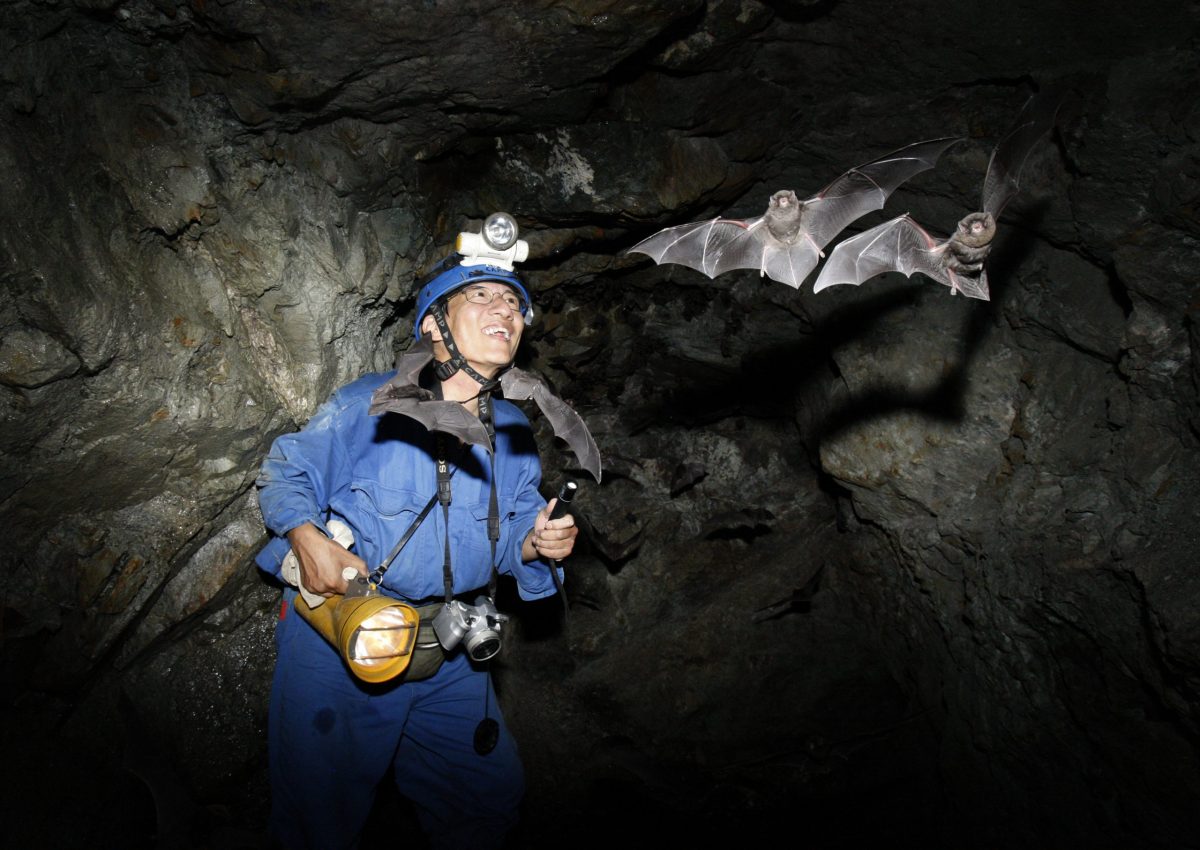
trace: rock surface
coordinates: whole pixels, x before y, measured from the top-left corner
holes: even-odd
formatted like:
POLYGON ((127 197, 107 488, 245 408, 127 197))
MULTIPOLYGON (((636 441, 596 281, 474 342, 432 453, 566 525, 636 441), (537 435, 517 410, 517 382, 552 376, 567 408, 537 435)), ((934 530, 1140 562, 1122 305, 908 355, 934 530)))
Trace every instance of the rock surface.
MULTIPOLYGON (((500 597, 516 623, 495 674, 530 777, 519 847, 624 841, 639 814, 657 824, 641 837, 685 841, 794 835, 812 846, 1195 847, 1200 830, 1200 569, 1196 560, 1200 414, 1200 113, 1197 8, 1185 2, 1070 4, 766 0, 310 3, 184 0, 10 0, 0 5, 0 283, 0 495, 6 784, 1 821, 5 846, 149 845, 255 847, 265 820, 265 721, 278 593, 250 563, 264 539, 252 482, 273 437, 301 426, 332 389, 363 372, 385 370, 409 341, 415 277, 492 210, 516 213, 533 253, 524 270, 541 314, 519 361, 544 375, 586 418, 605 458, 604 484, 583 483, 577 509, 584 534, 567 579, 572 608, 500 597), (659 227, 721 215, 755 217, 779 187, 808 196, 849 167, 916 140, 958 134, 965 138, 850 233, 905 211, 945 233, 977 203, 990 148, 1032 90, 1054 86, 1075 92, 1054 136, 1037 150, 988 262, 992 301, 958 299, 927 279, 890 277, 812 295, 740 271, 714 279, 623 252, 659 227)), ((533 409, 550 495, 570 469, 570 458, 533 409)), ((412 813, 384 795, 364 846, 380 846, 412 813)))

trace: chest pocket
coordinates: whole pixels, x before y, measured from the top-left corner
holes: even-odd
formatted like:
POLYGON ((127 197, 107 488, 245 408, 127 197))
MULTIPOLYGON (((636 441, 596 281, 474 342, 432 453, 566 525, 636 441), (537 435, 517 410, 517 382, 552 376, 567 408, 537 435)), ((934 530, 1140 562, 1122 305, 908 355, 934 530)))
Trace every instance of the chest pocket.
MULTIPOLYGON (((487 562, 487 566, 491 567, 491 543, 488 537, 488 503, 484 502, 471 502, 459 516, 465 516, 470 527, 465 533, 459 536, 460 544, 477 558, 481 558, 487 562)), ((497 543, 497 561, 501 558, 503 553, 501 547, 513 532, 512 521, 516 514, 514 502, 499 496, 498 511, 501 538, 497 543)))
POLYGON ((346 504, 332 506, 340 513, 344 514, 356 530, 357 550, 371 568, 377 566, 415 521, 430 496, 412 490, 389 488, 373 480, 357 479, 351 482, 349 498, 346 504))

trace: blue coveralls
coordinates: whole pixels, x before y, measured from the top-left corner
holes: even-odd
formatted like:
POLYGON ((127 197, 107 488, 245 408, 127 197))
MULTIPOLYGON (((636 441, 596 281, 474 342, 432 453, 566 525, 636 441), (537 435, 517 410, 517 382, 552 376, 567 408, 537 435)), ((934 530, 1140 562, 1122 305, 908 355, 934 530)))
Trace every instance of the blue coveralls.
MULTIPOLYGON (((336 652, 290 605, 296 594, 288 589, 276 634, 278 656, 271 694, 268 743, 272 789, 272 836, 290 849, 355 847, 372 805, 375 789, 391 766, 398 789, 415 804, 421 823, 435 848, 499 847, 514 823, 525 784, 517 748, 503 721, 489 675, 459 650, 428 680, 379 686, 359 683, 336 652), (487 715, 500 722, 500 742, 491 753, 480 756, 472 747, 476 726, 487 715)), ((277 576, 288 547, 286 532, 307 521, 323 529, 327 518, 340 518, 353 529, 356 553, 374 570, 436 492, 435 439, 418 421, 395 413, 368 414, 371 393, 390 376, 373 373, 337 391, 301 431, 277 438, 258 476, 259 500, 266 525, 275 536, 257 557, 258 567, 277 576)), ((539 494, 540 464, 528 419, 511 403, 494 399, 495 471, 501 526, 496 558, 499 571, 514 576, 522 599, 541 598, 556 591, 547 563, 522 563, 520 546, 545 502, 539 494)), ((451 451, 452 481, 449 534, 455 594, 486 586, 491 574, 491 547, 486 534, 491 474, 487 450, 476 446, 451 451)), ((434 507, 387 572, 381 590, 414 603, 444 598, 443 566, 446 526, 440 504, 434 507)))

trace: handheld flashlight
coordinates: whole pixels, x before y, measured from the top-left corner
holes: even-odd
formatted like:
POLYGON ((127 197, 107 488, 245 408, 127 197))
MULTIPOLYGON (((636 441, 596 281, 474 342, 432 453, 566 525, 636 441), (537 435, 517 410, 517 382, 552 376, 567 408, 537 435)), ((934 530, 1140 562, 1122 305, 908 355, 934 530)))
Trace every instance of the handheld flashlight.
MULTIPOLYGON (((577 482, 567 480, 559 491, 556 503, 548 518, 552 520, 557 519, 565 515, 578 488, 577 482)), ((558 573, 558 560, 551 562, 551 575, 556 586, 556 590, 563 602, 564 608, 564 614, 569 610, 570 604, 565 593, 561 578, 558 573)))
POLYGON ((310 607, 301 595, 296 598, 294 606, 298 613, 337 649, 354 675, 363 681, 374 683, 387 681, 403 673, 411 662, 420 616, 414 608, 395 599, 380 594, 376 586, 352 568, 346 568, 347 594, 334 596, 316 608, 310 607))

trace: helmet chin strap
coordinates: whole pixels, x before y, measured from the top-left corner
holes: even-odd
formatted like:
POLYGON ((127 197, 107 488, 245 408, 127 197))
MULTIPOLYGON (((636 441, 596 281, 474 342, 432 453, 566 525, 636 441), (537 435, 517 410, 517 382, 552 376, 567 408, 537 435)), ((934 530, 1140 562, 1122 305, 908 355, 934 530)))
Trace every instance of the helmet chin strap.
POLYGON ((442 341, 450 355, 450 360, 438 363, 435 368, 435 373, 440 381, 445 381, 460 370, 481 385, 480 393, 486 393, 498 385, 498 378, 487 378, 471 367, 459 350, 449 329, 444 312, 440 304, 436 302, 430 306, 429 310, 441 335, 442 341))

